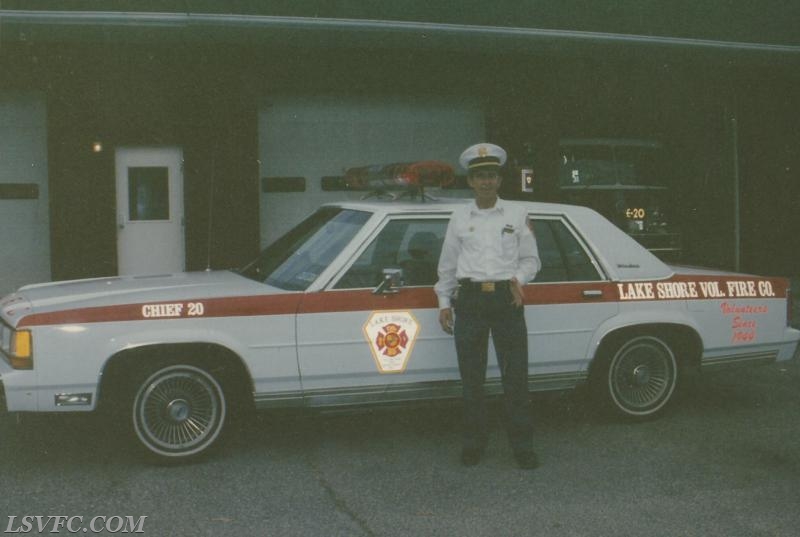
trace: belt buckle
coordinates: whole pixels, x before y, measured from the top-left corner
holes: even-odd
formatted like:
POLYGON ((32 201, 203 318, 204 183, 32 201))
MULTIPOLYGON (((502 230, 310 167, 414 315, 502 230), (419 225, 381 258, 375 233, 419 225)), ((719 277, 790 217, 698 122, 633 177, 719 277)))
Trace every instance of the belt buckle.
POLYGON ((480 282, 482 292, 494 292, 495 290, 495 282, 480 282))

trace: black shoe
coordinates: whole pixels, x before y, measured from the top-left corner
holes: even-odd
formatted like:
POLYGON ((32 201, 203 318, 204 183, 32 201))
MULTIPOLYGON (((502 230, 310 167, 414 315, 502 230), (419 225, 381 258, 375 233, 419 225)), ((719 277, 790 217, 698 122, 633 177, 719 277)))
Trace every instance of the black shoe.
POLYGON ((531 451, 526 451, 524 452, 519 452, 514 454, 515 459, 518 465, 522 469, 534 469, 539 466, 539 462, 535 452, 531 451))
POLYGON ((461 461, 462 465, 469 467, 477 465, 480 461, 483 454, 483 450, 476 448, 463 448, 461 455, 461 461))

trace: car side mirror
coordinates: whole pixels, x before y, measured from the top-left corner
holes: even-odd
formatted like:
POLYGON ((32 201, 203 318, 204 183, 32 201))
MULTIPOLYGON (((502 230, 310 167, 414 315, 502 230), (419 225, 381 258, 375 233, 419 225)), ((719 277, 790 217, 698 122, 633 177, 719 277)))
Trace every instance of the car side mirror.
POLYGON ((399 268, 386 268, 382 270, 383 278, 380 284, 373 290, 373 294, 394 294, 398 293, 403 284, 403 270, 399 268))

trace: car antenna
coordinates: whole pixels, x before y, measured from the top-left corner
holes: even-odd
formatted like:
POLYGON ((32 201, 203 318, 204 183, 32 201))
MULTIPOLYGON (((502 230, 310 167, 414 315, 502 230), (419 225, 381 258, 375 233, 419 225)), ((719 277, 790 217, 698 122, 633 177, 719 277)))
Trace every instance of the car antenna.
POLYGON ((214 205, 215 195, 214 197, 215 185, 215 173, 216 151, 216 145, 215 143, 211 153, 211 168, 209 186, 208 217, 207 218, 208 225, 207 232, 207 262, 205 272, 211 272, 211 257, 212 241, 213 225, 214 205))

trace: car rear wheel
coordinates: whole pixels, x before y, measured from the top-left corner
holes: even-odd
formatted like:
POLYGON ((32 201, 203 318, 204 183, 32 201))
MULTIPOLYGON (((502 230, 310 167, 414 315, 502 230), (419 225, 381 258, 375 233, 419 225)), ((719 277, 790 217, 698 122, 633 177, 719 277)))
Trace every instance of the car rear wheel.
POLYGON ((607 403, 614 413, 625 417, 636 418, 653 417, 661 411, 671 399, 676 387, 678 375, 678 368, 675 356, 669 344, 662 338, 652 335, 638 335, 613 346, 603 361, 599 376, 596 380, 607 403))
POLYGON ((150 373, 139 385, 133 401, 133 428, 138 439, 144 448, 160 458, 174 461, 192 458, 206 452, 220 436, 226 422, 227 406, 225 394, 219 382, 206 370, 187 364, 164 366, 150 373))

